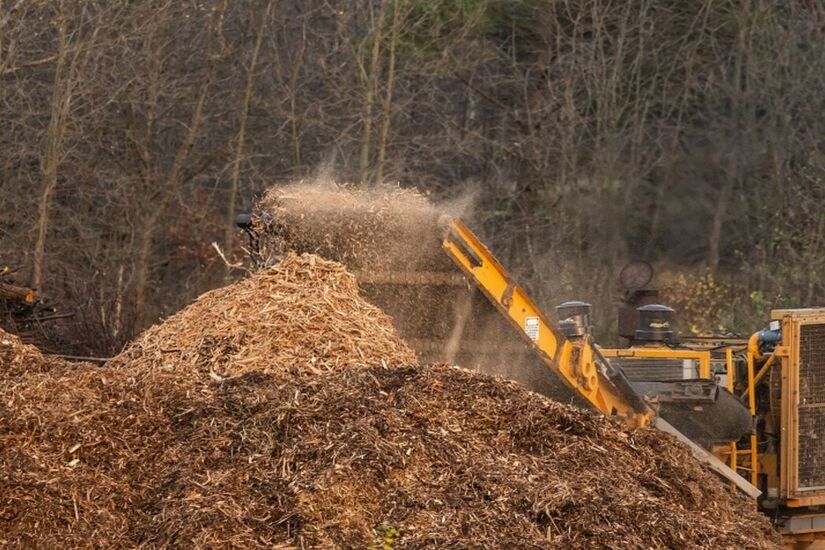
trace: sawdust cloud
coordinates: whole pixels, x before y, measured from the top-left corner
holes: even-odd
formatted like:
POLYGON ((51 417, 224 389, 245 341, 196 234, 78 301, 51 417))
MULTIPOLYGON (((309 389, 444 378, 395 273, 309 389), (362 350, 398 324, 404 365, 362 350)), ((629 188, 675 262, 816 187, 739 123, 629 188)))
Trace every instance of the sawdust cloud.
POLYGON ((413 189, 389 185, 366 186, 341 184, 321 179, 273 187, 258 204, 256 217, 262 237, 264 264, 276 262, 286 252, 311 253, 343 263, 357 275, 363 296, 391 315, 395 327, 423 360, 453 364, 518 381, 530 389, 564 402, 572 401, 569 390, 547 377, 546 368, 524 343, 519 334, 480 293, 476 292, 441 248, 444 218, 460 218, 473 226, 477 193, 469 185, 459 195, 446 200, 436 200, 413 189))
POLYGON ((376 271, 384 268, 411 269, 430 267, 440 252, 441 229, 439 225, 446 218, 465 218, 473 212, 475 193, 467 193, 451 199, 437 201, 415 189, 386 184, 370 186, 337 183, 333 180, 318 179, 311 181, 303 181, 272 187, 256 205, 256 220, 267 235, 276 260, 285 246, 303 252, 315 253, 343 263, 351 269, 376 271))

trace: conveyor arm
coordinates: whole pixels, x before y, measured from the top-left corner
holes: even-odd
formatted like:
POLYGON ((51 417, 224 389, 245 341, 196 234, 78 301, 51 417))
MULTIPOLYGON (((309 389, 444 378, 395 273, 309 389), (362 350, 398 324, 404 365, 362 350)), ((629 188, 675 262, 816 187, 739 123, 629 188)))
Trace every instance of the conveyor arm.
POLYGON ((568 385, 598 410, 607 415, 622 417, 630 426, 645 426, 650 424, 655 413, 633 389, 621 371, 613 368, 593 344, 589 336, 575 341, 567 339, 547 321, 523 289, 515 283, 505 269, 465 225, 458 220, 451 220, 447 234, 442 244, 447 253, 477 285, 490 300, 532 345, 547 366, 568 385))

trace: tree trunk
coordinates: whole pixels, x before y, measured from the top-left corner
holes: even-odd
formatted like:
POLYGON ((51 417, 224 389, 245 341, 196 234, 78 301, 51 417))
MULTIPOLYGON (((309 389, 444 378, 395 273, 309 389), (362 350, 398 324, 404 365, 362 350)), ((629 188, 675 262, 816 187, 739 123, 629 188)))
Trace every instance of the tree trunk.
POLYGON ((290 77, 290 86, 289 90, 290 98, 290 125, 294 160, 294 164, 296 168, 300 167, 302 162, 301 142, 297 116, 297 103, 299 91, 299 87, 298 83, 301 69, 304 63, 304 59, 306 48, 306 22, 304 21, 302 27, 302 35, 301 44, 292 66, 290 77))
MULTIPOLYGON (((247 75, 243 99, 240 107, 239 126, 235 156, 233 163, 227 208, 227 218, 225 234, 225 256, 231 261, 233 250, 233 240, 236 229, 234 221, 239 181, 240 173, 240 166, 244 153, 246 129, 251 98, 255 80, 255 71, 265 31, 275 0, 269 0, 258 27, 254 46, 247 75)), ((226 265, 226 275, 228 276, 231 268, 226 265)))
POLYGON ((727 211, 727 207, 733 187, 733 178, 728 178, 721 186, 714 209, 708 242, 708 269, 714 275, 717 273, 720 257, 722 230, 727 211))
POLYGON ((146 314, 146 293, 148 286, 148 282, 150 269, 149 265, 152 251, 152 241, 154 233, 156 216, 152 215, 146 222, 141 232, 140 241, 140 246, 138 255, 135 294, 135 320, 138 330, 142 329, 146 314))
POLYGON ((372 137, 373 111, 380 73, 380 54, 385 12, 385 1, 382 0, 378 18, 374 28, 369 71, 362 70, 362 75, 365 81, 364 112, 363 128, 361 140, 360 164, 360 180, 362 184, 369 183, 369 162, 372 137))
MULTIPOLYGON (((150 264, 153 251, 153 241, 157 223, 179 181, 181 171, 193 151, 200 126, 203 121, 205 104, 220 54, 209 52, 209 59, 203 81, 200 86, 196 103, 189 122, 187 135, 178 149, 172 166, 163 183, 151 212, 142 231, 137 269, 135 293, 136 325, 138 329, 144 327, 146 307, 146 293, 150 277, 150 264)), ((221 50, 225 48, 222 37, 222 27, 228 0, 223 0, 218 6, 212 17, 214 36, 221 44, 221 50)))
POLYGON ((43 182, 38 207, 38 229, 33 258, 33 267, 32 284, 36 289, 41 289, 43 284, 43 273, 45 258, 45 247, 48 230, 51 202, 57 183, 60 151, 65 130, 65 119, 71 99, 71 95, 66 76, 67 39, 66 34, 67 17, 61 17, 58 29, 58 50, 52 94, 51 114, 46 139, 46 150, 42 165, 43 177, 43 182))
POLYGON ((400 12, 399 0, 393 0, 393 19, 390 40, 388 68, 386 91, 384 97, 382 113, 382 124, 378 147, 378 154, 376 170, 376 181, 383 184, 384 172, 384 167, 392 115, 392 100, 395 75, 396 49, 401 21, 400 12))

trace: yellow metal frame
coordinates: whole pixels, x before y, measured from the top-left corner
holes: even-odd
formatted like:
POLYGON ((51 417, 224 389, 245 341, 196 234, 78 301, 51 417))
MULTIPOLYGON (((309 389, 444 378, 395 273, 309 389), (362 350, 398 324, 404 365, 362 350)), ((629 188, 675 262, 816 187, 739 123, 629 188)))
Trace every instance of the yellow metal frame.
MULTIPOLYGON (((711 364, 712 356, 710 350, 699 350, 672 348, 655 348, 639 347, 623 349, 604 349, 600 351, 607 357, 629 357, 647 359, 691 359, 699 362, 699 378, 711 379, 711 364)), ((750 448, 739 449, 736 442, 731 443, 723 453, 722 457, 727 456, 730 468, 735 471, 745 471, 751 484, 756 486, 758 481, 758 455, 756 433, 751 433, 750 438, 750 448), (747 456, 748 460, 744 464, 738 460, 743 456, 747 456)), ((748 386, 744 393, 748 393, 748 407, 752 417, 756 416, 756 406, 755 395, 752 389, 765 374, 772 361, 772 356, 756 376, 754 372, 754 357, 748 353, 748 386)), ((736 382, 736 374, 733 361, 734 349, 728 346, 725 350, 725 359, 727 370, 727 389, 733 394, 736 382)))
MULTIPOLYGON (((781 427, 780 494, 789 508, 825 505, 825 489, 803 489, 799 487, 798 449, 799 435, 800 381, 800 364, 799 350, 801 335, 801 328, 806 325, 825 324, 825 309, 802 309, 800 310, 777 310, 772 313, 772 318, 781 322, 783 339, 782 345, 776 348, 773 355, 781 359, 781 406, 780 423, 781 427)), ((760 374, 771 366, 770 357, 760 370, 760 374)))
MULTIPOLYGON (((729 462, 731 468, 738 471, 743 470, 748 471, 751 484, 758 485, 759 467, 759 461, 756 432, 752 432, 749 437, 749 448, 739 450, 737 442, 730 443, 729 462), (738 458, 743 455, 748 457, 749 465, 738 465, 738 458)), ((747 376, 748 380, 747 387, 744 393, 748 393, 748 407, 752 418, 756 418, 756 404, 754 387, 757 381, 754 375, 754 359, 750 351, 747 355, 747 376)), ((727 389, 734 394, 736 380, 736 371, 734 363, 733 348, 725 348, 725 359, 727 374, 727 389)))

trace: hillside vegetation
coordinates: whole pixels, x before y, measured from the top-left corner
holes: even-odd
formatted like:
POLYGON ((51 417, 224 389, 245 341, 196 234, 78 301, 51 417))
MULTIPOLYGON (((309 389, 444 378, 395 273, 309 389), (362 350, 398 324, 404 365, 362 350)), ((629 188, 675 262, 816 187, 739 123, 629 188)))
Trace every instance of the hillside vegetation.
POLYGON ((65 350, 113 354, 138 331, 234 276, 210 245, 215 241, 231 261, 241 258, 243 242, 230 223, 270 186, 302 179, 364 183, 397 182, 445 200, 473 196, 473 224, 546 307, 572 297, 593 301, 603 339, 612 325, 618 270, 631 258, 654 262, 681 311, 712 311, 711 319, 689 319, 689 325, 746 332, 757 329, 770 307, 823 304, 825 196, 822 136, 825 132, 825 8, 818 2, 535 0, 273 0, 1 1, 0 11, 0 261, 20 268, 20 281, 34 285, 77 314, 56 336, 65 350))

